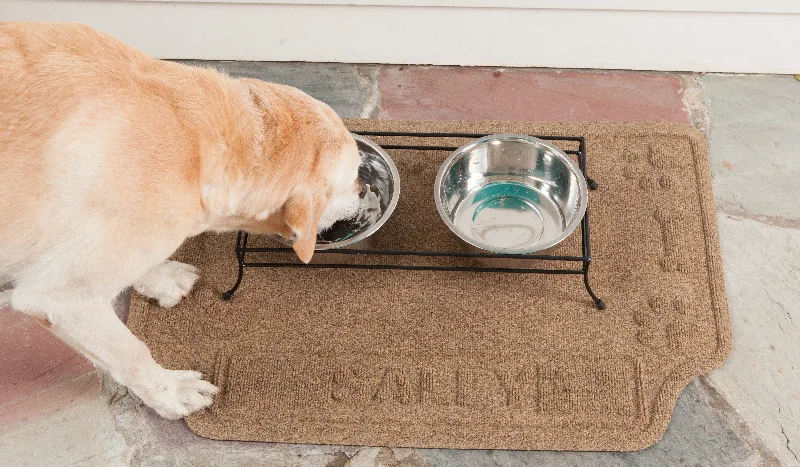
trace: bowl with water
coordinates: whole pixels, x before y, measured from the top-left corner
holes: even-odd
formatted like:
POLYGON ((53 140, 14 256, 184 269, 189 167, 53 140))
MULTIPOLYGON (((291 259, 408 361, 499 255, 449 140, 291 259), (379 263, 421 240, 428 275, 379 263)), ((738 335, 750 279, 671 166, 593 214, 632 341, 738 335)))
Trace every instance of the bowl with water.
POLYGON ((554 246, 569 236, 582 221, 588 202, 588 190, 585 177, 576 162, 560 149, 541 139, 523 135, 502 134, 486 136, 471 142, 454 151, 440 167, 435 184, 435 199, 438 211, 445 224, 462 240, 479 251, 513 255, 537 253, 554 246))

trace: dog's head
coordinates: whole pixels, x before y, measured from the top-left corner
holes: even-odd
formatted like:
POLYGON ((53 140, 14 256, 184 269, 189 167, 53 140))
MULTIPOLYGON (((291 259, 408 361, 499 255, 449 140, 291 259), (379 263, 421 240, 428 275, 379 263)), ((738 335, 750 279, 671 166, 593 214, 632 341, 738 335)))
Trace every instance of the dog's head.
POLYGON ((293 238, 293 248, 301 260, 307 263, 311 260, 316 245, 317 233, 326 230, 339 220, 350 219, 358 213, 361 199, 366 193, 366 185, 358 179, 358 170, 360 159, 356 144, 349 132, 339 142, 319 151, 316 160, 311 162, 307 175, 300 180, 284 205, 282 214, 278 214, 278 222, 282 221, 289 230, 282 233, 285 238, 290 231, 293 238))
MULTIPOLYGON (((221 169, 229 173, 223 197, 236 212, 227 215, 226 229, 240 229, 256 233, 278 233, 287 238, 293 238, 293 247, 300 259, 306 263, 311 260, 316 244, 317 233, 328 228, 338 220, 352 218, 357 214, 361 199, 366 192, 366 185, 357 178, 360 159, 357 144, 338 115, 328 106, 294 88, 250 79, 241 79, 252 99, 256 122, 254 143, 247 143, 238 151, 231 147, 228 154, 240 154, 226 159, 227 166, 221 169)), ((216 198, 222 193, 217 189, 216 198)))

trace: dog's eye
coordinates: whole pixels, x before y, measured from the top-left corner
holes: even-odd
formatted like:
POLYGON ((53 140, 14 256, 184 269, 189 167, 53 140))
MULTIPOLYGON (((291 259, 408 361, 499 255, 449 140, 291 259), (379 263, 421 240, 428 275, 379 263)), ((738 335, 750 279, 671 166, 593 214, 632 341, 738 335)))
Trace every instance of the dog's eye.
POLYGON ((359 192, 359 196, 361 199, 365 198, 366 195, 369 190, 369 185, 367 184, 362 184, 359 192))

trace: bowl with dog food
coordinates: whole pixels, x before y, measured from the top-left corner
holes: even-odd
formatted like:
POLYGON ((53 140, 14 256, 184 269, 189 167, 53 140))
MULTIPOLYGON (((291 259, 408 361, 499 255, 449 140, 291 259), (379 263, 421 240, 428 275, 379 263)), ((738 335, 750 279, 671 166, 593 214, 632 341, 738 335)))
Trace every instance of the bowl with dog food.
MULTIPOLYGON (((357 214, 352 218, 335 222, 332 226, 317 234, 316 251, 346 248, 351 249, 367 249, 371 244, 371 236, 387 222, 397 205, 400 192, 400 182, 399 173, 390 156, 378 145, 364 136, 353 134, 360 154, 359 179, 366 184, 366 191, 361 201, 357 214)), ((340 262, 342 255, 323 254, 314 256, 311 263, 340 262)), ((273 238, 286 245, 291 245, 291 241, 274 234, 273 238)))
POLYGON ((560 149, 541 139, 523 135, 502 134, 487 136, 470 142, 453 152, 440 167, 435 183, 434 192, 437 209, 443 221, 465 244, 469 251, 514 255, 538 253, 551 248, 569 236, 580 224, 588 203, 588 190, 586 180, 577 163, 560 149))

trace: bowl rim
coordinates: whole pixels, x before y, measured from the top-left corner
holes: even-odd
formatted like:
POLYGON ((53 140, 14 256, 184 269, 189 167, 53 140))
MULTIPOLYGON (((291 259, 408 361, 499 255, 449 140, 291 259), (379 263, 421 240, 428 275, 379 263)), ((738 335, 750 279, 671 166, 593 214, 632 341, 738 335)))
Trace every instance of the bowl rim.
MULTIPOLYGON (((321 251, 333 249, 339 249, 364 240, 373 234, 385 224, 391 216, 397 205, 399 200, 400 190, 400 179, 399 172, 393 160, 385 150, 373 141, 362 135, 351 132, 351 134, 358 144, 360 142, 369 146, 386 162, 389 167, 395 188, 392 197, 386 210, 379 220, 362 233, 343 241, 334 243, 316 243, 315 247, 315 251, 321 251)), ((269 234, 270 237, 286 245, 292 245, 291 241, 278 234, 269 234)))
POLYGON ((449 229, 463 241, 475 247, 488 252, 512 255, 520 255, 536 253, 556 245, 571 235, 584 218, 588 203, 588 188, 585 176, 578 164, 561 149, 546 141, 532 136, 508 133, 502 133, 485 136, 466 143, 451 153, 445 161, 441 164, 437 174, 434 186, 434 198, 438 213, 449 229), (480 145, 492 140, 511 141, 520 141, 534 145, 543 146, 552 152, 563 161, 576 176, 578 181, 579 205, 571 221, 558 236, 547 242, 536 244, 534 248, 521 249, 499 248, 483 243, 467 236, 454 224, 445 211, 440 195, 444 176, 458 158, 469 151, 480 145))

